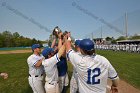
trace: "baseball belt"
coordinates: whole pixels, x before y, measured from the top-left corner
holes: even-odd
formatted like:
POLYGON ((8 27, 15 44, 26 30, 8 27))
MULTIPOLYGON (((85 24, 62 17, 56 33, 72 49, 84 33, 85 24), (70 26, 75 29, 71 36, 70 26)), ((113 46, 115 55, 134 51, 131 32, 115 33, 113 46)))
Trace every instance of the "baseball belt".
POLYGON ((29 74, 30 77, 34 76, 35 77, 43 76, 43 74, 39 75, 34 75, 36 76, 32 75, 29 74))

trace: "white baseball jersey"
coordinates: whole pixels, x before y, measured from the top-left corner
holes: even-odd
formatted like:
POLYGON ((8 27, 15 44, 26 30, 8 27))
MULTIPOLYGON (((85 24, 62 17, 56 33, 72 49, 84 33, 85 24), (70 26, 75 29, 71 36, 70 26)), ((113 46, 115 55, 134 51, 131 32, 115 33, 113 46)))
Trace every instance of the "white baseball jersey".
POLYGON ((36 63, 44 57, 41 55, 40 56, 38 55, 32 54, 32 55, 28 57, 27 61, 29 68, 29 73, 31 76, 35 76, 38 75, 38 76, 42 74, 43 74, 44 70, 43 66, 41 66, 37 68, 35 66, 36 63))
POLYGON ((33 54, 32 55, 28 57, 27 61, 29 68, 29 78, 28 76, 29 83, 33 91, 33 93, 45 93, 44 84, 43 83, 43 79, 44 79, 42 74, 44 73, 44 69, 43 66, 41 66, 37 68, 36 69, 35 65, 41 58, 42 60, 42 57, 44 56, 40 55, 41 56, 33 54))
POLYGON ((48 59, 45 59, 42 63, 42 64, 44 67, 46 75, 45 81, 51 83, 55 81, 58 81, 58 74, 57 65, 56 65, 58 61, 59 63, 60 59, 58 58, 58 54, 57 54, 52 57, 48 59))
POLYGON ((110 79, 114 79, 118 78, 117 74, 115 70, 106 58, 102 56, 98 55, 91 55, 93 56, 85 55, 80 55, 73 51, 74 50, 69 50, 69 52, 67 54, 70 61, 73 65, 75 68, 77 72, 78 80, 79 92, 82 93, 106 93, 107 80, 109 76, 110 79))

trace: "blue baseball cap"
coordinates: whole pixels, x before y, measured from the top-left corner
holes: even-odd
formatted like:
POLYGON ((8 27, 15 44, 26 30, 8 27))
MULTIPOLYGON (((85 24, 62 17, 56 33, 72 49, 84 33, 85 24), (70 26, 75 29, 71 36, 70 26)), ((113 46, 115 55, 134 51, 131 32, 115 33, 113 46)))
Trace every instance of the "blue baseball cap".
POLYGON ((50 53, 54 52, 54 49, 52 48, 47 48, 49 47, 45 48, 42 52, 42 54, 46 59, 47 57, 50 53))
POLYGON ((81 41, 79 45, 80 48, 88 51, 94 50, 94 42, 92 40, 88 39, 85 39, 81 40, 81 41))
POLYGON ((32 48, 32 50, 36 49, 37 48, 41 48, 40 44, 33 44, 31 48, 32 48))
POLYGON ((75 43, 76 46, 80 46, 79 45, 81 41, 82 40, 76 40, 75 43))

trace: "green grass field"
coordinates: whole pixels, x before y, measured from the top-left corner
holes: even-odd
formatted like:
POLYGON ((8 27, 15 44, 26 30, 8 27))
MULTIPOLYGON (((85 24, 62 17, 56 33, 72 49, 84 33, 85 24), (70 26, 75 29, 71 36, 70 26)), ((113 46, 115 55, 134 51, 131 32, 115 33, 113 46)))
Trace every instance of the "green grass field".
POLYGON ((103 50, 105 51, 97 51, 97 53, 106 57, 111 63, 117 71, 120 78, 132 85, 137 88, 140 89, 140 54, 132 53, 124 52, 120 51, 122 52, 118 51, 120 52, 116 51, 118 52, 111 51, 105 50, 107 51, 103 50))
MULTIPOLYGON (((0 71, 3 72, 7 72, 9 74, 9 78, 6 80, 2 80, 4 79, 0 78, 0 93, 32 93, 32 91, 30 87, 29 88, 28 79, 28 66, 26 61, 27 57, 32 53, 24 53, 22 54, 0 54, 0 71)), ((117 71, 121 79, 125 80, 126 81, 132 85, 140 89, 140 54, 129 53, 123 52, 103 51, 97 51, 97 53, 102 55, 108 58, 117 71)), ((70 77, 72 73, 72 67, 69 63, 69 68, 68 72, 70 77)), ((66 93, 69 93, 69 89, 68 92, 66 93)))

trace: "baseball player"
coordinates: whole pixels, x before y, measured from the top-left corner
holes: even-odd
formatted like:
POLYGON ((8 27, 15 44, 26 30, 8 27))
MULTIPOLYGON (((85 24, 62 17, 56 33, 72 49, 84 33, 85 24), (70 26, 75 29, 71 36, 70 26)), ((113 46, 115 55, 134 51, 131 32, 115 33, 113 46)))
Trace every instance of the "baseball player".
MULTIPOLYGON (((78 81, 77 83, 78 79, 76 70, 73 66, 73 72, 70 83, 70 93, 77 93, 78 91, 78 81)), ((79 45, 81 40, 76 40, 75 43, 75 47, 77 54, 81 54, 80 52, 80 48, 79 45)))
POLYGON ((70 61, 76 70, 78 78, 78 82, 79 92, 82 93, 106 93, 107 80, 109 77, 112 81, 112 85, 111 87, 112 93, 118 93, 118 88, 117 90, 118 82, 118 76, 115 70, 108 60, 104 57, 96 54, 95 55, 94 44, 90 39, 82 39, 79 45, 81 53, 81 55, 77 54, 76 52, 72 50, 70 41, 67 41, 66 46, 67 54, 70 61))
MULTIPOLYGON (((60 57, 60 62, 58 63, 57 64, 59 78, 59 82, 60 90, 61 93, 66 93, 68 84, 69 84, 69 81, 67 71, 68 67, 67 66, 66 53, 63 54, 65 55, 62 55, 61 59, 60 57)), ((58 50, 61 48, 64 42, 64 38, 67 38, 68 33, 66 30, 63 34, 62 32, 58 34, 58 40, 59 38, 58 43, 58 50)))
MULTIPOLYGON (((57 63, 58 74, 59 78, 59 82, 60 92, 62 93, 66 93, 67 87, 65 86, 68 86, 69 81, 67 71, 67 66, 66 53, 62 55, 60 59, 60 62, 57 63)), ((58 32, 56 37, 58 37, 58 48, 57 46, 58 50, 60 50, 61 46, 62 48, 63 42, 63 38, 65 38, 68 32, 62 33, 63 32, 59 32, 59 34, 58 32)), ((51 47, 53 48, 56 42, 56 38, 55 37, 52 43, 52 46, 51 47)))
POLYGON ((45 82, 46 80, 45 85, 45 89, 46 93, 60 93, 59 86, 58 81, 59 83, 58 74, 57 66, 56 64, 61 61, 60 60, 59 58, 63 55, 61 54, 64 54, 65 50, 65 46, 63 45, 60 50, 59 50, 57 54, 53 53, 55 51, 51 48, 47 48, 42 51, 42 55, 46 58, 45 59, 42 63, 42 64, 44 67, 46 75, 45 82))
POLYGON ((8 78, 8 74, 4 72, 0 72, 0 77, 4 77, 2 78, 7 79, 8 78))
POLYGON ((44 85, 43 81, 44 77, 43 75, 44 73, 44 69, 42 65, 43 56, 41 54, 40 56, 41 50, 41 46, 39 44, 35 44, 31 46, 33 47, 32 48, 33 54, 28 57, 27 61, 29 68, 29 77, 28 78, 29 84, 31 87, 33 91, 33 93, 45 93, 44 85))

